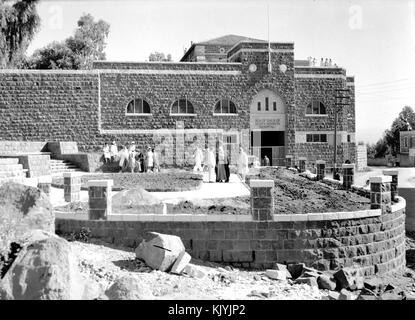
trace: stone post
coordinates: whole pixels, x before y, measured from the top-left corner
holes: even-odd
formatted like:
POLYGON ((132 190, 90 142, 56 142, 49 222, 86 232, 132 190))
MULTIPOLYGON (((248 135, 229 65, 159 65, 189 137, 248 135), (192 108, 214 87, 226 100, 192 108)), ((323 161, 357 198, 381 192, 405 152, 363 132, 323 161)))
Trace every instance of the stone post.
POLYGON ((316 162, 317 172, 317 180, 322 180, 325 176, 325 161, 321 160, 317 160, 316 162))
POLYGON ((375 176, 369 178, 370 184, 370 189, 371 209, 382 209, 382 214, 390 211, 391 207, 391 183, 392 179, 391 176, 375 176))
POLYGON ((112 191, 113 179, 109 180, 89 180, 88 183, 89 207, 89 220, 106 220, 108 215, 112 214, 112 191))
POLYGON ((286 160, 285 158, 286 166, 287 170, 288 168, 292 167, 293 163, 292 165, 292 160, 293 156, 291 155, 286 155, 286 160))
POLYGON ((250 180, 251 194, 251 212, 253 220, 258 221, 272 221, 274 212, 274 199, 273 195, 274 181, 272 180, 250 180))
POLYGON ((64 174, 63 172, 64 184, 64 200, 68 202, 79 201, 80 199, 81 178, 79 174, 78 173, 70 172, 65 172, 64 174))
POLYGON ((49 195, 50 193, 51 188, 52 178, 51 176, 42 176, 38 178, 38 181, 37 188, 41 190, 45 193, 49 195))
POLYGON ((305 172, 306 168, 306 166, 307 158, 305 157, 299 157, 299 172, 302 173, 300 172, 305 172))
POLYGON ((387 176, 391 176, 391 200, 393 201, 397 201, 398 191, 398 170, 394 169, 385 169, 384 171, 383 169, 383 174, 387 176))
POLYGON ((353 164, 342 164, 343 178, 343 187, 346 189, 350 189, 351 187, 354 183, 354 169, 355 165, 353 164))

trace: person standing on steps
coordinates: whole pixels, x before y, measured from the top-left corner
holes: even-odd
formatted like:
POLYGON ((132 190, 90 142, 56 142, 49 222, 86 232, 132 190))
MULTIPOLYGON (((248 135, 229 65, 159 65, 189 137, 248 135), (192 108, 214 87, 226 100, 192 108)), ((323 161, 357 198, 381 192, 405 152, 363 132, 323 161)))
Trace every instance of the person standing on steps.
POLYGON ((153 172, 154 160, 154 155, 150 146, 148 147, 147 156, 147 172, 153 172))
POLYGON ((219 182, 225 182, 227 178, 226 176, 225 161, 226 163, 225 153, 222 145, 219 148, 218 155, 217 164, 218 162, 217 169, 217 174, 216 181, 219 182))
POLYGON ((108 143, 105 143, 105 145, 103 149, 104 163, 109 163, 110 161, 111 156, 110 155, 110 149, 108 143))
POLYGON ((213 147, 210 147, 208 150, 207 159, 208 173, 209 183, 213 183, 216 181, 215 172, 216 161, 215 156, 213 149, 213 147))
POLYGON ((193 155, 193 157, 195 161, 195 165, 193 171, 195 172, 199 172, 197 171, 203 172, 202 164, 203 158, 203 152, 199 146, 197 146, 193 155))
POLYGON ((110 147, 111 162, 114 162, 118 157, 118 148, 115 141, 113 141, 111 146, 110 147))
POLYGON ((243 148, 244 147, 240 147, 239 153, 238 166, 238 175, 239 173, 241 177, 243 182, 245 182, 245 178, 247 173, 248 173, 249 168, 248 167, 248 157, 243 148))

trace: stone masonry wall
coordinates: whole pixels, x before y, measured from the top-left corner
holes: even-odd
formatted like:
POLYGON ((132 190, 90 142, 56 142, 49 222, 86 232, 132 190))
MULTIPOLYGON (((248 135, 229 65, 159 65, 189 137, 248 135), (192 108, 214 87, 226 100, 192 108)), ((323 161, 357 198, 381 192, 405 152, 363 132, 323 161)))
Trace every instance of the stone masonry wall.
POLYGON ((338 220, 316 221, 268 222, 237 222, 213 221, 202 222, 192 221, 187 222, 173 221, 103 221, 56 219, 56 231, 62 233, 77 232, 83 227, 90 228, 92 235, 110 243, 120 244, 135 248, 143 239, 145 232, 152 231, 176 235, 181 237, 187 249, 193 257, 211 261, 231 264, 238 267, 261 268, 270 268, 275 263, 302 262, 321 270, 333 270, 343 266, 357 268, 361 274, 370 275, 377 273, 382 274, 399 269, 405 265, 405 207, 393 212, 374 217, 338 220))

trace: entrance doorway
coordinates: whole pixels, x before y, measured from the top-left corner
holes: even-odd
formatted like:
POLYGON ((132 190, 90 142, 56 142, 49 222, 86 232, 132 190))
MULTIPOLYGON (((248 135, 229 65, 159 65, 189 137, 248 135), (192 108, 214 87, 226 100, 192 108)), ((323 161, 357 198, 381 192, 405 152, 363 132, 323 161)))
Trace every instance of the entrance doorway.
POLYGON ((273 91, 269 89, 264 89, 259 92, 253 98, 250 106, 251 154, 257 157, 263 166, 263 158, 266 154, 270 161, 270 165, 277 166, 282 166, 285 164, 286 134, 286 106, 282 99, 273 91))

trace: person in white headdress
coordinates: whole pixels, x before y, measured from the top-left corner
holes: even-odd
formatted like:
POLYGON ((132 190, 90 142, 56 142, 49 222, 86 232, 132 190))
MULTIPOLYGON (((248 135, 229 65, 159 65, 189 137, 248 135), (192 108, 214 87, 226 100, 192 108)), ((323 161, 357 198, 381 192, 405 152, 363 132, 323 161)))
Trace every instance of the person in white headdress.
POLYGON ((113 163, 118 156, 118 148, 115 141, 113 141, 111 147, 110 145, 110 150, 111 160, 113 163))
POLYGON ((126 171, 125 170, 128 165, 128 160, 129 154, 127 146, 122 146, 122 148, 119 153, 120 158, 119 165, 122 169, 122 171, 126 171))
POLYGON ((208 170, 208 174, 209 182, 211 183, 216 181, 215 172, 216 161, 215 156, 213 149, 213 147, 211 147, 208 149, 207 162, 208 170))
POLYGON ((104 163, 106 163, 110 162, 110 149, 108 143, 105 143, 105 145, 103 149, 104 159, 104 163))
POLYGON ((240 147, 240 151, 238 161, 238 173, 241 175, 242 181, 245 181, 246 174, 247 174, 249 170, 248 165, 248 157, 244 150, 243 151, 243 147, 240 147))
POLYGON ((154 155, 150 146, 148 146, 147 157, 147 172, 153 171, 154 163, 154 155))
POLYGON ((195 165, 193 171, 195 172, 199 171, 203 172, 202 164, 203 158, 203 152, 200 147, 197 146, 193 155, 193 156, 195 160, 195 165))

